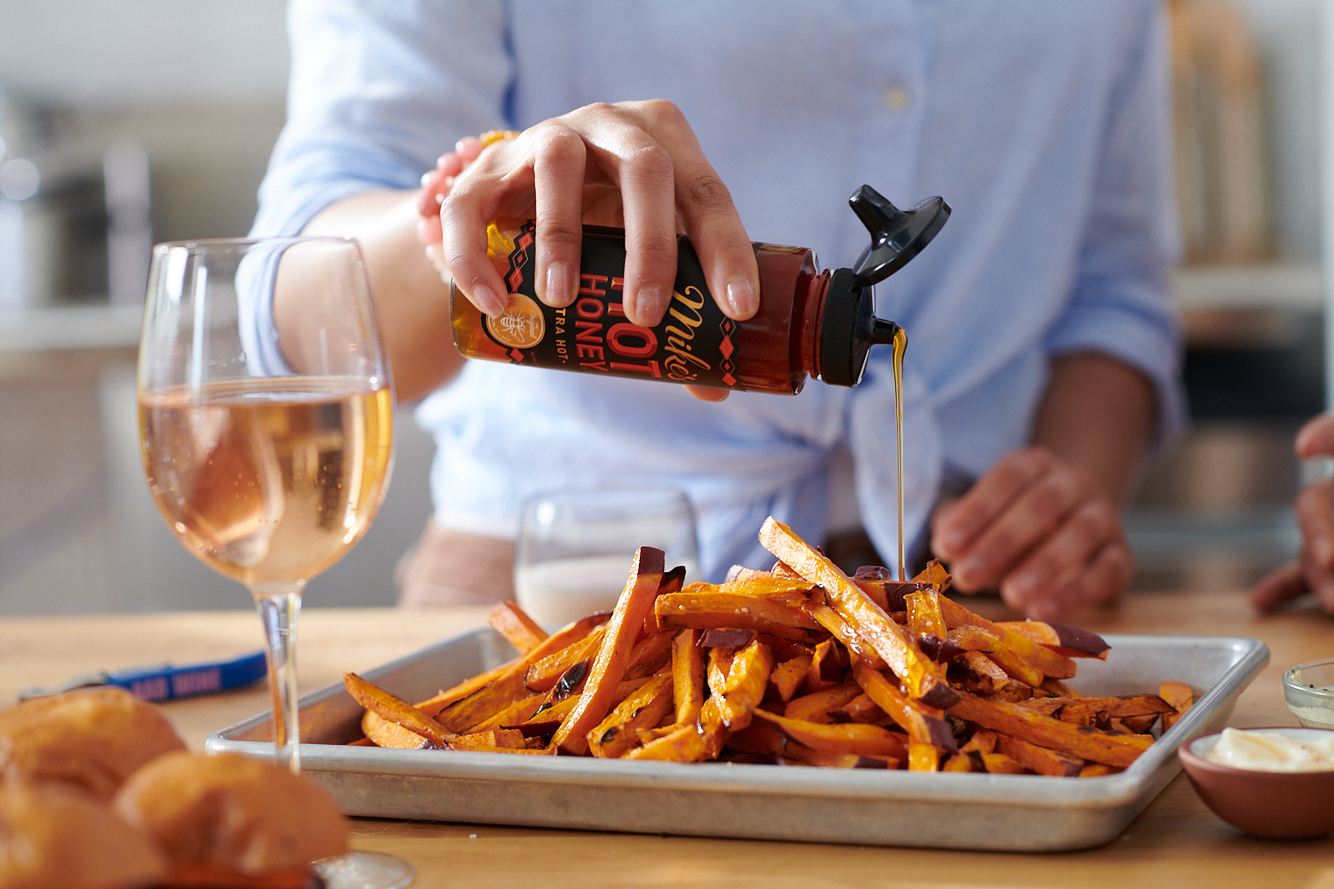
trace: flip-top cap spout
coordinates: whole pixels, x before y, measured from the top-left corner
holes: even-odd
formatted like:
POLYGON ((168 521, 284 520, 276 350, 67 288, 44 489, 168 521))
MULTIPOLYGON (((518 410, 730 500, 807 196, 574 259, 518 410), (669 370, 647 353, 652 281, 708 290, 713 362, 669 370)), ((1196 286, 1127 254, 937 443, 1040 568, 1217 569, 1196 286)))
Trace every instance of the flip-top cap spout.
POLYGON ((872 242, 853 269, 860 285, 867 286, 880 282, 895 272, 919 253, 943 227, 951 212, 948 204, 939 196, 925 199, 906 211, 899 209, 868 185, 861 185, 849 199, 849 204, 869 232, 872 242))

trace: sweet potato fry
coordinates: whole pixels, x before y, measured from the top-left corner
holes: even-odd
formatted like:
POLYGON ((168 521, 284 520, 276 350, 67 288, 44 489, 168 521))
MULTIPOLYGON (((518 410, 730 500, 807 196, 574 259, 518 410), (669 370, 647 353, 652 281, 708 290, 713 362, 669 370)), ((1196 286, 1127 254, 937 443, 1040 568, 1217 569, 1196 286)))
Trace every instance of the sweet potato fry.
POLYGON ((729 569, 725 577, 725 583, 730 583, 734 581, 738 581, 747 580, 754 577, 771 577, 775 575, 758 569, 749 568, 739 564, 734 564, 729 569))
POLYGON ((635 745, 637 738, 636 733, 639 729, 654 727, 672 708, 672 676, 668 673, 650 678, 639 690, 627 697, 599 724, 588 733, 587 739, 590 750, 594 756, 602 758, 619 758, 635 745))
POLYGON ((1170 729, 1175 723, 1193 704, 1195 700, 1194 690, 1189 686, 1183 683, 1169 680, 1160 684, 1159 695, 1174 708, 1174 712, 1162 714, 1162 727, 1164 731, 1170 729))
POLYGON ((791 700, 805 679, 813 659, 811 654, 802 654, 779 663, 770 674, 770 683, 777 697, 785 703, 791 700))
POLYGON ((523 675, 523 685, 529 692, 542 693, 549 691, 568 674, 570 668, 579 663, 590 663, 600 645, 606 626, 596 628, 587 636, 559 650, 552 653, 530 665, 523 675))
POLYGON ((751 710, 758 706, 763 698, 774 663, 773 655, 766 645, 757 641, 735 654, 725 679, 701 708, 701 721, 708 725, 716 716, 729 731, 738 731, 751 723, 751 710))
POLYGON ((511 727, 528 722, 546 701, 547 696, 543 694, 533 694, 516 702, 512 705, 479 724, 475 729, 482 730, 497 727, 511 727))
POLYGON ((908 770, 920 772, 924 771, 933 772, 939 770, 940 760, 940 749, 932 745, 919 742, 910 739, 908 746, 908 770))
POLYGON ((860 722, 882 724, 888 720, 887 714, 867 694, 863 692, 846 704, 827 711, 833 722, 860 722))
POLYGON ((1038 686, 1043 681, 1043 673, 1012 648, 996 633, 981 627, 970 625, 964 625, 950 629, 947 639, 965 651, 980 651, 986 654, 1008 675, 1031 686, 1038 686))
POLYGON ((957 627, 968 626, 976 627, 993 633, 1014 653, 1028 662, 1044 676, 1062 679, 1075 676, 1076 666, 1072 659, 1020 633, 977 615, 955 600, 942 595, 939 600, 948 631, 957 627))
MULTIPOLYGON (((512 727, 528 730, 530 734, 553 734, 561 721, 565 719, 578 703, 578 695, 556 697, 553 689, 542 704, 527 721, 516 724, 512 727), (535 727, 548 727, 539 732, 534 732, 535 727)), ((617 706, 625 699, 640 689, 648 680, 643 678, 634 680, 624 680, 618 684, 612 699, 612 707, 617 706)))
POLYGON ((529 652, 522 656, 489 683, 452 703, 438 712, 435 718, 449 730, 462 733, 488 719, 531 693, 525 681, 528 668, 554 652, 561 650, 594 632, 606 622, 607 615, 597 614, 576 621, 553 634, 529 652))
POLYGON ((951 726, 943 717, 943 712, 911 699, 881 673, 862 663, 853 663, 853 674, 858 686, 897 724, 904 730, 913 741, 953 753, 957 751, 951 726))
POLYGON ((929 585, 939 593, 944 593, 952 583, 951 577, 939 560, 933 558, 917 575, 909 580, 913 583, 929 585))
POLYGON ((391 749, 438 749, 438 746, 426 738, 411 731, 383 717, 371 710, 366 710, 362 720, 362 729, 367 745, 391 749))
MULTIPOLYGON (((517 663, 515 659, 471 678, 416 704, 417 709, 435 719, 443 709, 484 687, 509 670, 517 663)), ((372 710, 366 710, 362 720, 362 733, 378 747, 413 749, 420 747, 423 740, 420 736, 384 719, 372 710)))
POLYGON ((748 629, 803 643, 815 644, 823 637, 824 631, 805 611, 789 606, 778 600, 734 593, 692 593, 684 592, 660 596, 654 606, 658 627, 705 629, 714 627, 748 629))
POLYGON ((448 749, 460 740, 460 736, 448 729, 407 702, 381 689, 351 672, 345 674, 344 681, 348 693, 364 707, 375 712, 384 718, 428 740, 439 748, 448 749))
MULTIPOLYGON (((715 590, 718 592, 743 595, 771 600, 790 605, 798 605, 804 603, 818 588, 808 581, 798 578, 777 577, 759 573, 746 578, 729 579, 715 590)), ((701 584, 692 584, 681 592, 691 592, 691 587, 707 585, 701 584)))
POLYGON ((923 655, 915 640, 880 608, 831 561, 798 537, 786 526, 770 517, 761 527, 760 538, 763 545, 783 562, 796 570, 800 575, 824 588, 831 607, 849 622, 860 636, 866 639, 898 677, 912 697, 925 700, 931 706, 947 706, 955 697, 940 666, 923 655))
POLYGON ((888 585, 894 581, 889 570, 881 566, 861 566, 850 579, 868 595, 877 606, 886 611, 902 609, 892 609, 887 590, 888 585))
POLYGON ((1018 704, 982 699, 964 692, 950 709, 951 714, 986 728, 1085 759, 1117 766, 1129 766, 1153 741, 1153 737, 1144 735, 1117 735, 1092 728, 1065 723, 1018 704))
POLYGON ((878 670, 888 669, 885 662, 874 648, 860 636, 852 625, 833 609, 823 602, 807 606, 807 612, 849 652, 878 670))
POLYGON ((845 682, 849 665, 846 649, 838 645, 834 639, 829 638, 815 646, 807 676, 807 686, 812 690, 818 690, 845 682))
POLYGON ((773 723, 783 730, 790 738, 798 743, 814 749, 837 753, 873 756, 890 756, 902 761, 907 758, 907 744, 904 736, 875 725, 856 723, 831 724, 827 725, 788 718, 756 708, 751 711, 756 718, 773 723))
POLYGON ((941 772, 966 773, 985 770, 985 766, 978 766, 975 762, 973 757, 966 753, 962 752, 950 756, 940 767, 941 772))
POLYGON ((828 768, 843 768, 896 769, 901 761, 895 756, 865 755, 822 750, 809 747, 791 740, 785 746, 781 757, 781 761, 795 764, 828 768))
POLYGON ((963 651, 955 658, 949 674, 963 689, 985 697, 993 697, 1013 702, 1025 700, 1033 697, 1034 692, 1032 687, 1011 677, 982 651, 963 651))
POLYGON ((609 621, 591 671, 578 703, 553 737, 553 744, 569 753, 582 754, 588 752, 586 733, 605 718, 612 705, 612 695, 626 671, 632 646, 647 616, 652 612, 662 579, 664 558, 662 551, 652 547, 640 547, 636 552, 626 586, 609 621))
POLYGON ((789 743, 787 736, 774 724, 760 720, 752 720, 751 724, 745 728, 730 734, 727 741, 727 749, 745 753, 763 754, 777 756, 783 754, 789 743))
POLYGON ((705 759, 710 743, 704 730, 697 724, 687 724, 679 726, 672 732, 631 750, 625 754, 624 759, 636 759, 679 762, 699 762, 705 759))
POLYGON ((725 693, 728 687, 728 679, 737 650, 721 647, 709 648, 709 657, 705 674, 706 681, 711 695, 721 695, 725 693))
POLYGON ((1002 734, 997 737, 999 752, 1012 758, 1030 770, 1039 774, 1060 777, 1071 777, 1078 776, 1086 765, 1083 760, 1065 753, 1002 734))
POLYGON ((1141 694, 1113 697, 1095 697, 1066 698, 1062 697, 1038 698, 1023 702, 1023 706, 1068 722, 1084 725, 1095 725, 1097 714, 1105 714, 1107 718, 1119 718, 1149 716, 1173 711, 1173 707, 1157 694, 1141 694))
POLYGON ((526 654, 547 638, 548 634, 513 601, 505 601, 493 607, 488 616, 488 623, 518 650, 520 654, 526 654))
POLYGON ((991 774, 1024 774, 1028 772, 1024 766, 1010 756, 999 753, 983 753, 982 758, 987 772, 991 774))
POLYGON ((845 705, 863 693, 862 689, 855 683, 849 682, 820 690, 791 700, 783 710, 783 715, 789 718, 825 724, 833 723, 834 719, 830 715, 831 710, 845 705))
POLYGON ((996 626, 1015 631, 1068 657, 1077 658, 1095 658, 1105 660, 1110 647, 1102 637, 1083 629, 1033 620, 997 622, 996 626))
POLYGON ((1124 769, 1100 763, 1091 763, 1086 765, 1079 773, 1079 778, 1101 777, 1120 773, 1124 769))
POLYGON ((976 752, 981 754, 994 752, 997 742, 997 733, 986 729, 977 729, 965 744, 959 748, 961 753, 969 753, 976 752))
POLYGON ((627 665, 626 678, 638 678, 654 675, 671 660, 673 640, 675 633, 671 631, 656 631, 647 635, 638 642, 632 652, 627 665))
POLYGON ((704 668, 700 649, 697 643, 697 631, 686 629, 678 632, 673 640, 672 653, 672 670, 676 723, 684 725, 697 722, 704 697, 704 668))
POLYGON ((910 593, 904 598, 907 609, 909 630, 917 637, 931 636, 940 639, 946 638, 947 629, 941 610, 939 595, 933 588, 910 593))

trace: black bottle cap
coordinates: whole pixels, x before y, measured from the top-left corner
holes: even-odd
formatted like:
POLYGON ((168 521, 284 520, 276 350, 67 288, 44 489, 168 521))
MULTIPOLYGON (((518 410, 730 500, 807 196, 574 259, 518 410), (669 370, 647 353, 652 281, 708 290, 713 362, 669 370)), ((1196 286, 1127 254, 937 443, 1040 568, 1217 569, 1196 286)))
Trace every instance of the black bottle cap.
POLYGON ((871 244, 863 253, 854 270, 861 282, 868 285, 878 283, 891 275, 917 255, 943 227, 951 212, 947 203, 939 196, 926 199, 903 212, 868 185, 862 185, 849 199, 849 204, 867 229, 871 237, 871 244))
POLYGON ((830 385, 855 386, 862 380, 871 346, 892 343, 899 330, 898 324, 874 317, 872 285, 887 278, 913 258, 942 228, 950 213, 949 205, 939 197, 928 198, 906 211, 900 210, 868 185, 863 185, 849 198, 849 204, 871 234, 871 244, 859 259, 855 270, 843 268, 832 272, 826 295, 821 327, 818 369, 822 381, 830 385))

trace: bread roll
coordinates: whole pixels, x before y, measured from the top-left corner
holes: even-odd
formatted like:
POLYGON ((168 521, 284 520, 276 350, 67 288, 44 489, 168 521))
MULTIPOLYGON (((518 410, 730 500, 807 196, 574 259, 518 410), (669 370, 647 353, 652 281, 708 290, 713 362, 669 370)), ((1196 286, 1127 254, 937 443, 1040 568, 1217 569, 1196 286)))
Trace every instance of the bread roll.
POLYGON ((151 837, 173 867, 204 864, 252 875, 267 871, 304 867, 314 860, 341 854, 346 850, 348 825, 336 802, 322 787, 273 763, 233 753, 208 756, 182 752, 166 754, 137 771, 125 784, 113 803, 116 812, 151 837))
POLYGON ((7 889, 124 889, 158 884, 165 872, 164 859, 148 838, 113 813, 108 806, 79 791, 56 785, 32 786, 0 786, 0 887, 7 889))
POLYGON ((166 752, 184 749, 185 745, 169 722, 156 708, 119 687, 103 686, 27 700, 0 713, 0 775, 6 783, 66 783, 82 789, 101 800, 109 801, 127 777, 142 765, 166 752))

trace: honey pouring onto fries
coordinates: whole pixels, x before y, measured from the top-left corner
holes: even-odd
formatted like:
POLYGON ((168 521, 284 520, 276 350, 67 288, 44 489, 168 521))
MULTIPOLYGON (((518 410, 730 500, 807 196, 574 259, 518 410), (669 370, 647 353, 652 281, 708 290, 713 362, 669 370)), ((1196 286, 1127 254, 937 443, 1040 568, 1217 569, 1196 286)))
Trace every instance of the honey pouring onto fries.
POLYGON ((935 561, 911 581, 894 581, 885 568, 862 569, 850 577, 779 521, 769 518, 759 538, 778 561, 770 572, 736 568, 725 584, 686 583, 684 568, 665 570, 662 551, 643 546, 635 553, 625 588, 613 612, 590 615, 549 635, 511 602, 495 607, 489 622, 519 650, 517 658, 413 705, 350 673, 344 678, 348 691, 365 708, 362 743, 388 747, 693 762, 718 761, 933 771, 1092 777, 1123 771, 1154 742, 1153 727, 1169 728, 1194 702, 1194 690, 1168 680, 1154 693, 1085 698, 1067 686, 1079 658, 1107 658, 1108 644, 1094 633, 1039 621, 989 621, 945 595, 950 577, 935 561))

